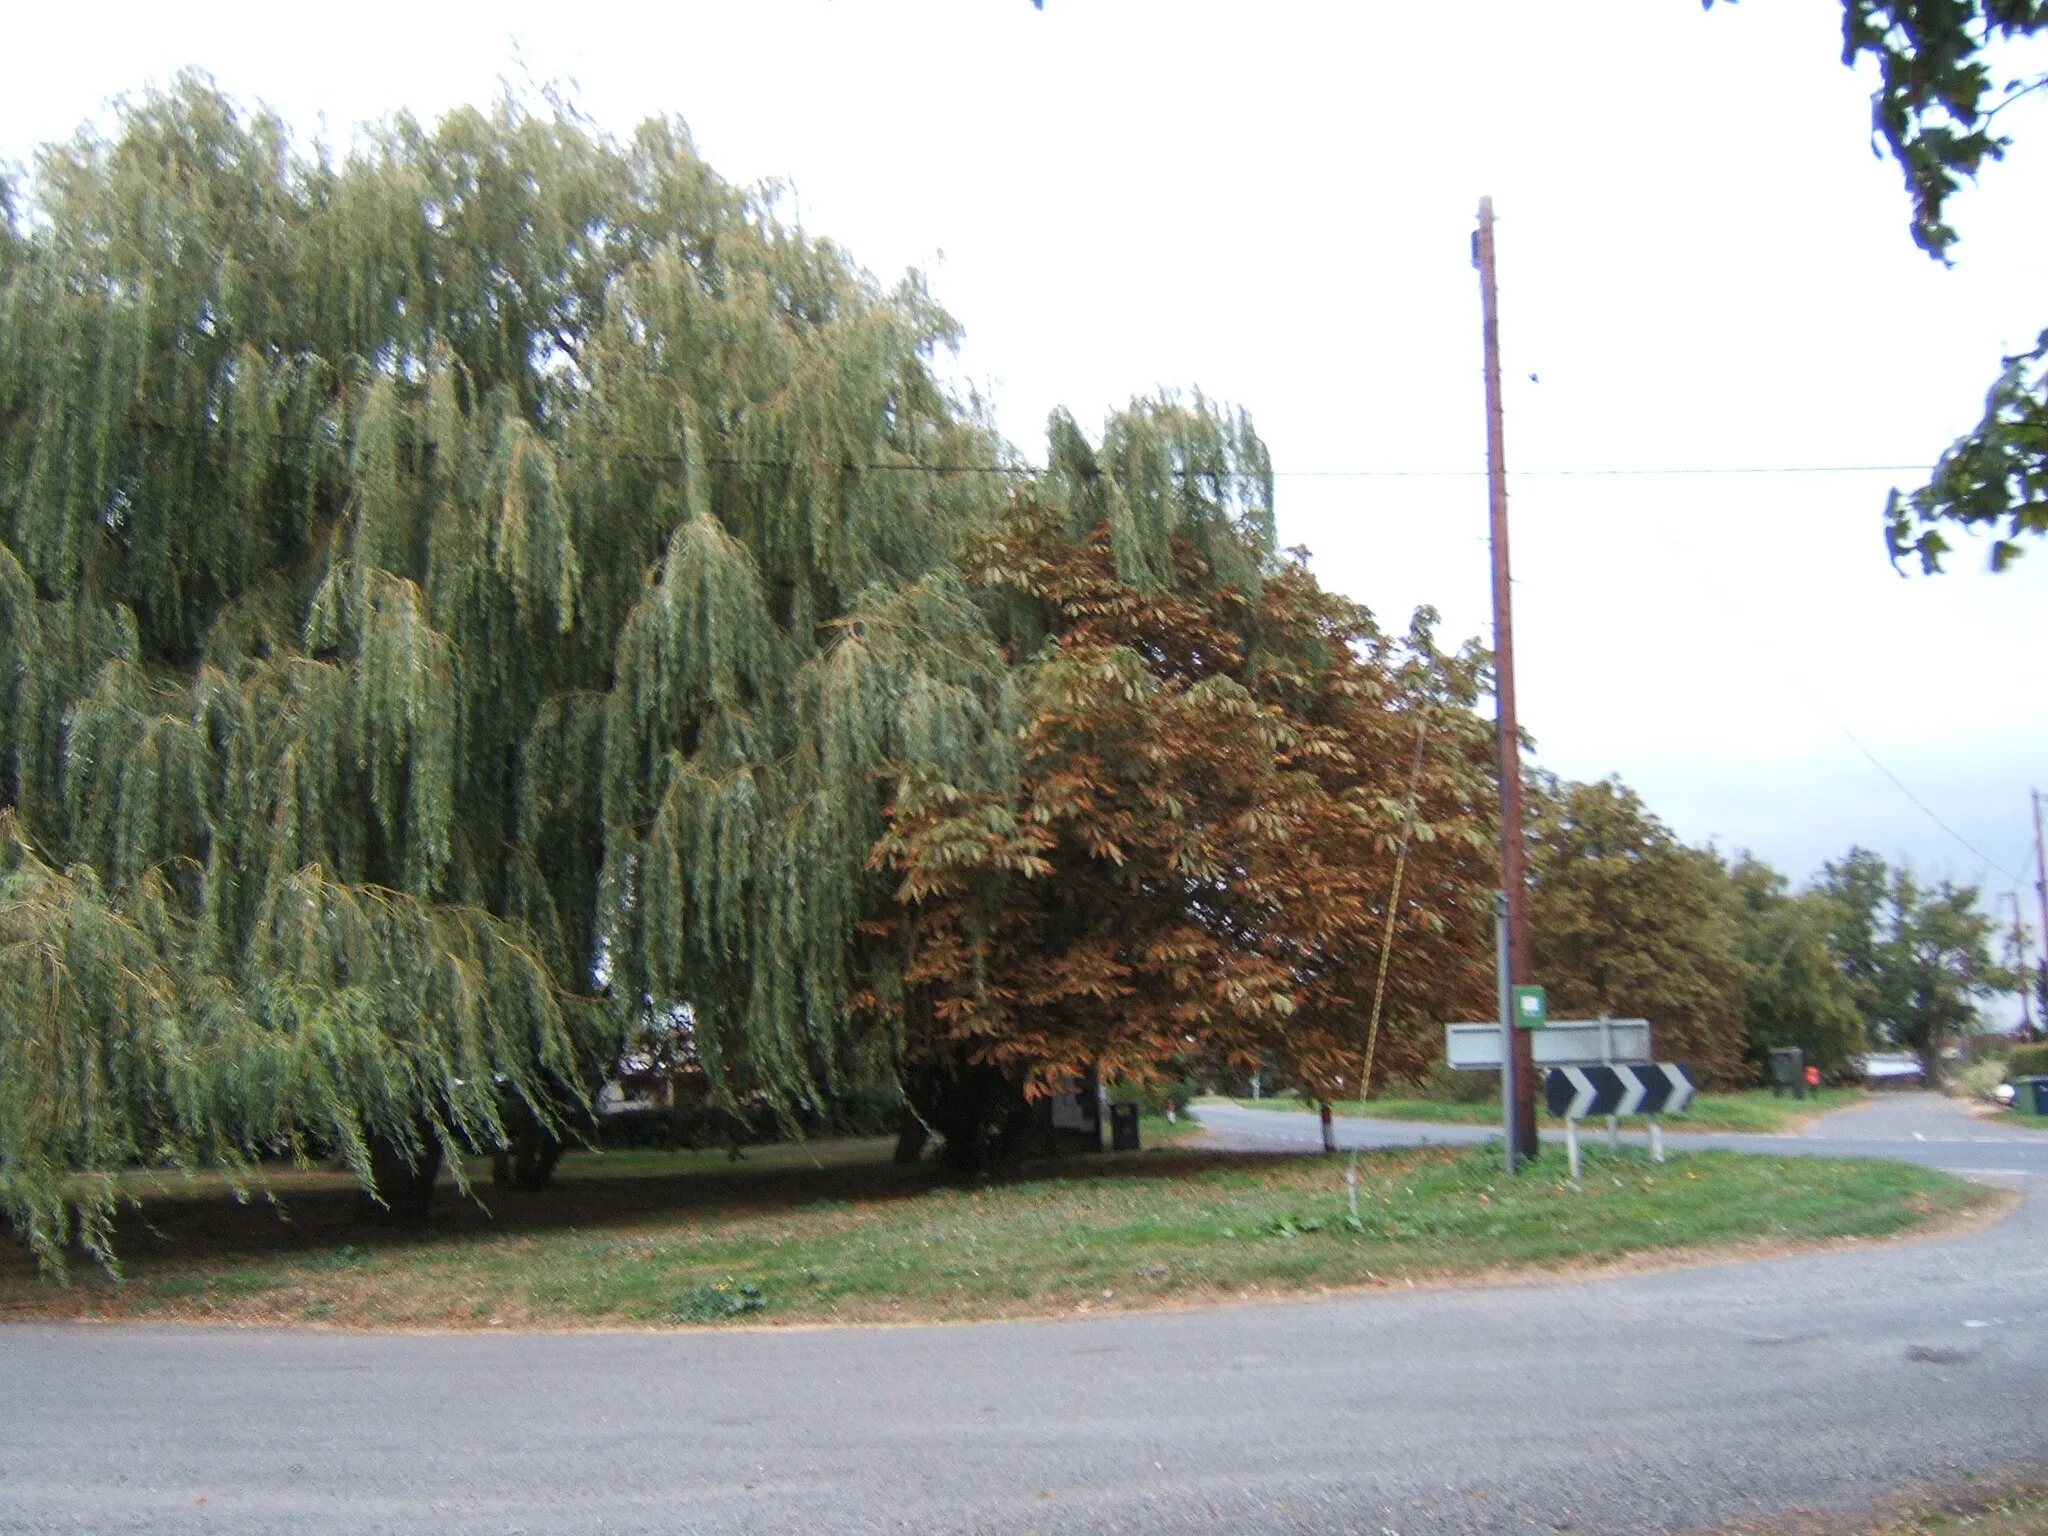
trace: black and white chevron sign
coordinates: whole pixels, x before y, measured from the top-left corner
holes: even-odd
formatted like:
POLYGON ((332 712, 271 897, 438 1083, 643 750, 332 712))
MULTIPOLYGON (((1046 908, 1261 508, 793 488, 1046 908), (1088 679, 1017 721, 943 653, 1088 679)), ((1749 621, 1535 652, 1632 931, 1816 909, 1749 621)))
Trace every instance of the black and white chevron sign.
POLYGON ((1694 1097, 1694 1086, 1682 1067, 1674 1065, 1595 1066, 1553 1068, 1548 1072, 1545 1087, 1546 1106, 1553 1116, 1575 1120, 1597 1115, 1682 1114, 1694 1097))

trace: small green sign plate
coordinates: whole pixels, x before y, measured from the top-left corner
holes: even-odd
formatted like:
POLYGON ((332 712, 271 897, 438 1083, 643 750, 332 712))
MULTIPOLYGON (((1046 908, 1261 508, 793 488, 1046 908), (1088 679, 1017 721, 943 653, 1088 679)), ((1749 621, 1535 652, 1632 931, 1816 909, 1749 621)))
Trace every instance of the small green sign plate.
POLYGON ((1540 1029, 1547 1026, 1547 998, 1543 986, 1523 985, 1513 987, 1511 994, 1514 1022, 1519 1029, 1540 1029))

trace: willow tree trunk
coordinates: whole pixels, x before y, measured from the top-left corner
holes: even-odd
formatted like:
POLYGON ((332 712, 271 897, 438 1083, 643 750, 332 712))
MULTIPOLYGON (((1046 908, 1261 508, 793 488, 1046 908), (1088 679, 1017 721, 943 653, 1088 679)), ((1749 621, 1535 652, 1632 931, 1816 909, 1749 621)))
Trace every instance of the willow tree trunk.
POLYGON ((409 1150, 384 1137, 372 1136, 369 1140, 371 1181, 361 1200, 363 1213, 375 1220, 396 1223, 421 1223, 430 1218, 435 1185, 442 1165, 442 1152, 439 1140, 424 1126, 419 1150, 409 1150))

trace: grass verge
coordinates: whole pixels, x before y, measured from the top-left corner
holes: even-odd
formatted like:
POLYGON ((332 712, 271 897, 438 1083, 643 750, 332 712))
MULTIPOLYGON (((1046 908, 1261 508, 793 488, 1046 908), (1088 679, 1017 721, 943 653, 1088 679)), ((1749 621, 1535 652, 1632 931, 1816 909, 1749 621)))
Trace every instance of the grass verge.
MULTIPOLYGON (((1819 1089, 1803 1101, 1774 1096, 1767 1090, 1699 1094, 1685 1115, 1664 1120, 1669 1129, 1793 1135, 1821 1116, 1867 1103, 1870 1097, 1860 1089, 1819 1089)), ((1363 1102, 1351 1100, 1333 1102, 1332 1109, 1338 1115, 1432 1123, 1467 1124, 1498 1124, 1501 1111, 1497 1102, 1462 1103, 1423 1099, 1379 1099, 1363 1102)), ((1313 1112, 1318 1107, 1297 1098, 1285 1096, 1255 1100, 1244 1098, 1218 1100, 1248 1107, 1313 1112)), ((1563 1121, 1543 1115, 1545 1125, 1561 1126, 1563 1121)), ((1642 1117, 1629 1117, 1626 1123, 1639 1126, 1642 1117)))
POLYGON ((1887 1496, 1874 1508, 1848 1514, 1801 1511, 1755 1521, 1740 1521, 1715 1528, 1710 1536, 1944 1536, 1948 1533, 1969 1532, 1971 1536, 2041 1536, 2048 1531, 2048 1470, 2036 1464, 2025 1464, 1992 1475, 1968 1478, 1942 1488, 1921 1488, 1887 1496))
POLYGON ((1993 1209, 2002 1195, 1932 1170, 1891 1163, 1702 1153, 1655 1166, 1634 1150, 1589 1149, 1584 1191, 1566 1185, 1554 1160, 1510 1183, 1487 1152, 1442 1148, 1389 1151, 1360 1157, 1359 1221, 1349 1219, 1344 1159, 1223 1154, 1173 1147, 1041 1166, 1009 1180, 970 1186, 943 1183, 929 1166, 895 1167, 886 1141, 759 1149, 738 1165, 717 1154, 571 1154, 556 1189, 526 1195, 482 1186, 490 1210, 449 1197, 426 1228, 395 1232, 358 1219, 354 1192, 341 1177, 300 1173, 284 1198, 289 1220, 208 1189, 150 1197, 122 1223, 127 1276, 118 1283, 80 1264, 66 1287, 38 1275, 20 1243, 0 1245, 0 1318, 198 1319, 385 1327, 562 1327, 960 1319, 1122 1310, 1369 1285, 1507 1276, 1741 1245, 1886 1238, 1937 1220, 1993 1209))

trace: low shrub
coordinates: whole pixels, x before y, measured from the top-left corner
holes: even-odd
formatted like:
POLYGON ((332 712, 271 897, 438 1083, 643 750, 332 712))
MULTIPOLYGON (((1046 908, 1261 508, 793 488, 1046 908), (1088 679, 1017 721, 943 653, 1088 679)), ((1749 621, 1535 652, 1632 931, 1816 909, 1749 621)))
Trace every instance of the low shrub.
POLYGON ((2048 1076, 2048 1044, 2014 1046, 2007 1058, 2005 1068, 2008 1078, 2027 1076, 2048 1076))
POLYGON ((2015 1046, 2025 1044, 2008 1034, 2000 1033, 1985 1033, 1966 1037, 1960 1042, 1963 1058, 1971 1063, 1990 1059, 2004 1061, 2015 1046))
POLYGON ((598 1116, 592 1133, 596 1146, 606 1150, 693 1150, 721 1146, 762 1144, 778 1140, 781 1131, 772 1107, 750 1104, 739 1117, 713 1104, 639 1107, 598 1116))
POLYGON ((901 1127, 905 1104, 901 1091, 894 1081, 847 1090, 829 1097, 813 1129, 809 1116, 803 1117, 807 1134, 837 1136, 864 1137, 896 1134, 901 1127))
POLYGON ((1105 1091, 1109 1102, 1137 1102, 1146 1115, 1163 1115, 1170 1106, 1177 1115, 1186 1115, 1190 1103, 1200 1090, 1192 1080, 1183 1079, 1178 1081, 1162 1081, 1139 1085, 1109 1085, 1105 1091))
POLYGON ((677 1322, 699 1324, 714 1323, 766 1310, 766 1299, 758 1286, 728 1279, 700 1282, 674 1300, 670 1308, 671 1317, 677 1322))
MULTIPOLYGON (((1465 1070, 1452 1068, 1444 1060, 1433 1063, 1427 1077, 1413 1087, 1413 1097, 1439 1102, 1452 1103, 1498 1102, 1502 1092, 1500 1074, 1497 1070, 1465 1070)), ((1389 1083, 1381 1097, 1396 1097, 1396 1084, 1389 1083)))
POLYGON ((793 1129, 806 1138, 893 1135, 900 1126, 903 1100, 894 1084, 852 1089, 829 1098, 822 1106, 797 1109, 792 1127, 766 1102, 745 1103, 738 1115, 710 1101, 685 1102, 672 1106, 641 1106, 599 1115, 590 1134, 598 1147, 608 1150, 697 1150, 722 1146, 766 1144, 789 1138, 793 1129))
POLYGON ((1953 1086, 1961 1093, 1970 1097, 1991 1100, 1994 1096, 1994 1091, 2006 1078, 2006 1063, 1998 1059, 1988 1058, 1964 1066, 1952 1075, 1953 1086))

